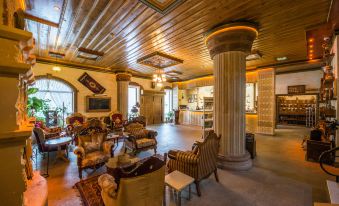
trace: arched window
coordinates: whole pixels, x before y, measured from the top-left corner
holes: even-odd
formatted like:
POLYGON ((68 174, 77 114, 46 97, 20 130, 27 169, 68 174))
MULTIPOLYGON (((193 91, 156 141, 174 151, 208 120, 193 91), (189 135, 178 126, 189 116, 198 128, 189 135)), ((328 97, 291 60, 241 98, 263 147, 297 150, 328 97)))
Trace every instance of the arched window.
MULTIPOLYGON (((34 84, 30 87, 34 88, 38 88, 38 92, 30 96, 46 100, 49 100, 48 104, 50 110, 58 111, 61 118, 62 116, 64 119, 75 111, 75 90, 72 86, 61 80, 54 78, 47 77, 43 77, 36 80, 34 84)), ((45 114, 36 114, 42 117, 45 114)))

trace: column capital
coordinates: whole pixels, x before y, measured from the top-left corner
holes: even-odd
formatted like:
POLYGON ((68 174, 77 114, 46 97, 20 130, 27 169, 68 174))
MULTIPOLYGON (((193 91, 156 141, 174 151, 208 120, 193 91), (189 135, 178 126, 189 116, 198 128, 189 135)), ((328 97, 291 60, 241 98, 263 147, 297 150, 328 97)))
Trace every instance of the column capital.
POLYGON ((254 24, 246 22, 237 22, 235 23, 225 24, 221 26, 216 27, 212 29, 205 34, 205 43, 208 49, 209 49, 210 55, 212 59, 217 54, 225 52, 234 51, 241 51, 245 53, 250 53, 252 45, 254 40, 258 35, 257 27, 254 24))
POLYGON ((130 81, 131 79, 131 77, 132 75, 128 73, 117 73, 116 76, 116 81, 130 81))

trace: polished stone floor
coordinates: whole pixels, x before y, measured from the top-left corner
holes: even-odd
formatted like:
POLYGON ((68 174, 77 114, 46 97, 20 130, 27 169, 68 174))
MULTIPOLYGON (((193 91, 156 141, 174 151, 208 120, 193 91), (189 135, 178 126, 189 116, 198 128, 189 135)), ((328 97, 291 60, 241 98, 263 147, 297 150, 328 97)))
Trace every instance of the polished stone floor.
MULTIPOLYGON (((192 198, 189 202, 183 198, 182 205, 207 206, 287 206, 311 206, 315 202, 329 202, 328 198, 325 181, 332 178, 328 176, 322 171, 317 163, 305 161, 305 153, 301 147, 301 142, 304 135, 310 133, 307 128, 292 128, 277 129, 275 136, 256 135, 257 145, 257 157, 254 161, 254 167, 248 171, 239 172, 223 170, 218 170, 220 183, 216 182, 213 176, 203 181, 201 185, 202 197, 197 197, 194 188, 192 198)), ((70 163, 59 161, 50 165, 50 177, 48 177, 49 199, 48 205, 61 205, 65 206, 72 205, 81 205, 81 201, 76 190, 73 187, 75 183, 79 181, 78 176, 75 155, 70 152, 70 163)), ((176 126, 168 124, 149 126, 149 128, 158 130, 158 150, 160 154, 166 152, 170 149, 176 149, 189 150, 193 142, 201 139, 201 130, 199 127, 181 126, 176 126)), ((169 205, 175 205, 173 199, 173 194, 167 189, 166 198, 169 205)), ((102 168, 96 171, 89 171, 84 177, 102 173, 106 170, 102 168)), ((153 154, 153 151, 139 153, 140 158, 153 154)), ((44 161, 38 161, 38 167, 43 171, 45 167, 44 161)), ((183 193, 184 197, 188 193, 183 193)))

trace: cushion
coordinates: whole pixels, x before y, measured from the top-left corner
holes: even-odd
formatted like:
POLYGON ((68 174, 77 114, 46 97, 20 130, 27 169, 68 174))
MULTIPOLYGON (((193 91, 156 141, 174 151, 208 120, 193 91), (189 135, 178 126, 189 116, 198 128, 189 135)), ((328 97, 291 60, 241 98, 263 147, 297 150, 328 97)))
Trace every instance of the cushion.
POLYGON ((83 148, 84 148, 86 153, 90 153, 95 151, 99 151, 100 149, 100 145, 98 143, 92 142, 86 142, 83 144, 83 148))
POLYGON ((107 162, 110 157, 110 156, 101 151, 97 151, 90 153, 86 154, 86 156, 83 160, 82 163, 82 167, 91 166, 92 166, 96 165, 100 163, 107 162))
POLYGON ((132 133, 131 134, 138 139, 140 138, 144 138, 148 136, 147 135, 145 131, 146 130, 137 130, 139 131, 135 131, 132 133))
POLYGON ((140 139, 138 139, 136 140, 137 146, 138 148, 142 148, 155 145, 156 143, 154 139, 144 138, 140 139))

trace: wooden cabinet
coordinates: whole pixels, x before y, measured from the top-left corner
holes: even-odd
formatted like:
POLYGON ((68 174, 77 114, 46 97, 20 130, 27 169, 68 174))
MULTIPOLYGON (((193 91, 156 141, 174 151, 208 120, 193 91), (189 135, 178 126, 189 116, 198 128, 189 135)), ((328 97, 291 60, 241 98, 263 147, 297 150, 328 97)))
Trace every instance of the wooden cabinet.
POLYGON ((164 98, 165 92, 155 91, 149 91, 145 90, 141 96, 140 101, 141 101, 140 106, 140 113, 141 115, 146 117, 147 124, 159 124, 163 122, 164 104, 164 98))

